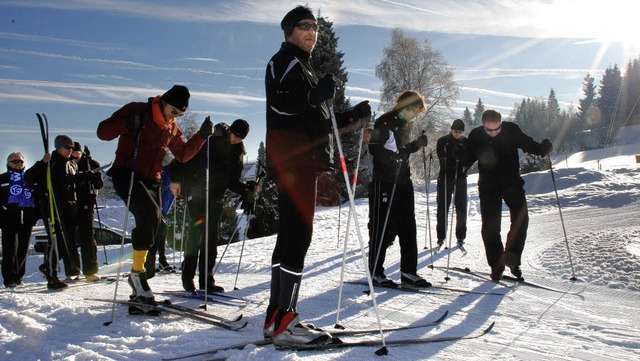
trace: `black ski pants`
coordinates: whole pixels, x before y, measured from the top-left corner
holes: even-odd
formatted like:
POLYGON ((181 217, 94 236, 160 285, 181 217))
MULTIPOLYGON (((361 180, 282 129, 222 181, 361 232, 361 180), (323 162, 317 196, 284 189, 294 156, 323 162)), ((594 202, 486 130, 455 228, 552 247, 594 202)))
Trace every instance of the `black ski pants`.
POLYGON ((205 241, 206 236, 206 199, 201 195, 194 196, 188 203, 188 209, 192 220, 189 231, 189 238, 185 245, 185 253, 182 274, 182 279, 191 280, 195 277, 196 265, 199 273, 199 285, 203 287, 206 281, 206 275, 212 274, 217 256, 217 250, 221 217, 223 208, 223 202, 222 197, 217 197, 210 199, 209 206, 208 247, 205 241))
POLYGON ((18 226, 8 225, 2 228, 1 240, 2 246, 2 261, 1 272, 5 286, 21 281, 25 273, 25 264, 32 231, 32 226, 18 226))
POLYGON ((271 289, 269 305, 273 308, 278 307, 285 310, 295 311, 304 266, 304 262, 312 237, 317 185, 317 176, 315 168, 298 167, 285 170, 279 175, 278 184, 278 205, 279 219, 277 240, 272 255, 272 266, 271 289))
POLYGON ((80 252, 82 263, 82 273, 86 276, 96 274, 98 270, 97 244, 95 239, 93 226, 94 220, 94 204, 90 203, 91 204, 78 204, 77 209, 77 220, 78 242, 80 246, 80 252))
POLYGON ((520 183, 511 185, 503 188, 496 184, 485 184, 480 181, 479 188, 479 193, 482 223, 481 232, 485 248, 486 257, 489 266, 494 267, 502 263, 502 254, 510 252, 516 255, 517 265, 520 265, 521 257, 524 247, 527 234, 528 224, 529 220, 525 194, 523 187, 523 180, 520 183), (504 248, 501 239, 502 200, 509 207, 510 217, 510 227, 504 248))
POLYGON ((417 274, 417 240, 413 183, 409 181, 396 184, 394 189, 394 184, 389 182, 374 181, 369 184, 369 269, 372 275, 384 275, 384 265, 387 248, 391 246, 397 235, 399 240, 401 257, 400 264, 401 273, 417 274))
MULTIPOLYGON (((468 205, 467 184, 467 178, 463 176, 459 176, 454 182, 455 175, 446 177, 446 188, 445 185, 444 175, 438 177, 437 186, 437 220, 436 231, 438 240, 444 240, 447 238, 448 220, 449 209, 452 202, 452 197, 455 187, 455 195, 453 198, 456 214, 456 240, 462 240, 466 239, 467 229, 467 209, 468 205)), ((453 227, 453 223, 449 226, 453 227)))

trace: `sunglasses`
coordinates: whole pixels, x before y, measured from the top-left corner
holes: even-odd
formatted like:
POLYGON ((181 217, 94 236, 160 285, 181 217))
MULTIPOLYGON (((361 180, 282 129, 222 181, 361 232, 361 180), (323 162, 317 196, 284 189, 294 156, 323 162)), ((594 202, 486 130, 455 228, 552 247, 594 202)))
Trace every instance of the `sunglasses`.
POLYGON ((170 104, 166 103, 169 105, 170 109, 170 113, 175 117, 179 117, 183 115, 184 113, 170 104))
POLYGON ((24 161, 23 160, 13 159, 15 160, 11 160, 8 162, 15 164, 24 164, 24 161))
POLYGON ((318 24, 317 23, 307 22, 301 22, 297 24, 296 23, 295 27, 301 30, 306 31, 312 29, 317 32, 318 28, 318 24))
POLYGON ((489 133, 490 132, 496 132, 500 130, 501 129, 501 125, 496 128, 491 129, 491 128, 484 127, 485 131, 489 133))
POLYGON ((63 145, 62 147, 68 150, 73 150, 73 145, 63 145))

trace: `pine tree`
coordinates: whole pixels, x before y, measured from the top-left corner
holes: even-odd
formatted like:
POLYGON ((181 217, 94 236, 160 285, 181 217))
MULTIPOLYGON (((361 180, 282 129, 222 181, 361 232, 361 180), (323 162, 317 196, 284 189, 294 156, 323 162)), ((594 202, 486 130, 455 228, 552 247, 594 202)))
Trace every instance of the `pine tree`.
POLYGON ((468 107, 465 107, 465 109, 463 113, 463 117, 462 119, 469 131, 477 126, 474 125, 474 123, 473 118, 471 112, 468 107))
POLYGON ((578 112, 576 119, 569 132, 569 135, 575 135, 580 150, 590 149, 593 148, 592 133, 592 129, 599 118, 596 103, 597 100, 595 80, 589 73, 584 78, 582 90, 583 90, 584 97, 579 100, 578 112))
MULTIPOLYGON (((256 238, 271 235, 276 233, 279 219, 278 208, 277 209, 278 192, 277 187, 274 181, 268 177, 264 177, 260 185, 260 190, 255 207, 255 216, 250 221, 250 225, 247 234, 247 238, 256 238)), ((258 165, 263 166, 266 164, 266 152, 264 142, 260 142, 258 150, 258 154, 256 168, 258 165)))
POLYGON ((613 68, 609 67, 605 71, 602 78, 599 90, 599 97, 597 101, 597 105, 601 115, 599 124, 596 130, 598 144, 600 147, 609 145, 613 136, 615 135, 614 130, 615 124, 619 123, 619 109, 620 94, 622 87, 622 79, 620 70, 616 64, 613 68))
POLYGON ((485 108, 480 98, 479 98, 477 103, 474 109, 472 127, 476 127, 482 125, 482 113, 484 112, 485 108))
POLYGON ((627 65, 623 81, 623 89, 620 108, 621 118, 620 126, 633 125, 640 125, 640 58, 630 61, 627 65))

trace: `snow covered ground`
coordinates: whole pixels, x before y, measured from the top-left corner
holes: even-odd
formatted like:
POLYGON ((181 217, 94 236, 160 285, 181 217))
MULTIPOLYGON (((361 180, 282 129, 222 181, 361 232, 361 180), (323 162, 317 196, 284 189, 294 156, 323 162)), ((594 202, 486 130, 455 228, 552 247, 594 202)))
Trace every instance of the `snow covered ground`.
MULTIPOLYGON (((638 143, 623 148, 626 163, 601 167, 563 160, 557 164, 556 183, 577 282, 568 281, 572 273, 550 173, 546 171, 525 175, 531 220, 522 268, 527 280, 568 291, 561 293, 519 285, 511 289, 467 275, 449 272, 450 281, 445 282, 446 270, 428 268, 432 261, 428 239, 425 235, 427 206, 424 187, 416 190, 419 254, 419 272, 434 284, 480 291, 507 292, 504 296, 459 293, 437 290, 430 294, 403 293, 392 290, 377 290, 377 302, 382 324, 387 327, 416 324, 436 319, 446 310, 449 316, 438 326, 384 334, 387 340, 428 336, 470 335, 495 322, 492 332, 479 339, 406 346, 390 346, 387 360, 640 360, 640 222, 640 169, 631 155, 640 154, 638 143)), ((261 339, 263 318, 269 291, 269 259, 276 236, 246 241, 235 293, 257 302, 243 308, 209 303, 208 312, 230 316, 243 313, 249 325, 240 331, 223 330, 200 322, 165 314, 159 317, 129 316, 125 306, 116 305, 112 324, 104 327, 103 322, 111 320, 112 304, 84 300, 90 297, 113 299, 115 284, 76 285, 64 292, 49 292, 36 268, 42 261, 41 255, 29 255, 25 285, 14 290, 0 289, 0 360, 155 360, 183 355, 241 342, 261 339)), ((317 208, 314 239, 308 254, 298 310, 303 319, 330 330, 336 322, 344 239, 348 207, 317 208)), ((277 351, 269 345, 225 352, 217 355, 233 360, 371 360, 379 346, 327 351, 277 351)), ((466 257, 457 250, 433 255, 435 266, 468 267, 473 270, 488 271, 480 234, 479 205, 475 177, 469 176, 470 210, 466 257)), ((365 286, 347 283, 343 287, 342 307, 338 321, 348 328, 373 328, 377 326, 371 298, 363 293, 365 286)), ((345 281, 365 280, 361 251, 352 225, 344 271, 345 281)), ((216 275, 217 282, 228 290, 233 289, 241 244, 231 245, 216 275)), ((155 292, 182 289, 179 274, 156 275, 149 283, 155 292)), ((393 279, 399 280, 399 250, 396 242, 388 252, 387 273, 393 279)), ((123 208, 121 202, 113 202, 102 214, 102 219, 115 225, 121 222, 123 208)), ((119 246, 108 246, 109 265, 101 265, 100 274, 116 274, 119 246)), ((363 199, 356 202, 362 234, 366 237, 367 202, 363 199)), ((431 184, 429 205, 432 231, 435 237, 435 184, 431 184)), ((126 299, 130 291, 126 282, 119 282, 117 299, 126 299)), ((195 308, 202 302, 174 297, 172 302, 195 308)), ((122 271, 130 270, 130 245, 126 245, 122 271)), ((169 260, 178 262, 180 255, 168 251, 169 260)), ((505 212, 503 229, 508 228, 508 217, 505 212)), ((99 249, 100 265, 106 260, 99 249)), ((211 355, 189 359, 196 360, 209 359, 211 355)))

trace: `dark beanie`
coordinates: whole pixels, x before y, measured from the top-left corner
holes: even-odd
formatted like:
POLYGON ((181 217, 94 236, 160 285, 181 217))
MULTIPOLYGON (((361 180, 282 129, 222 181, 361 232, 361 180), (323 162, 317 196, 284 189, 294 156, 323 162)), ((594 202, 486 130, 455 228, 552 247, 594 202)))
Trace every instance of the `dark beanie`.
POLYGON ((311 9, 306 6, 299 5, 287 13, 281 22, 281 27, 285 34, 285 37, 288 38, 292 34, 294 26, 304 19, 316 20, 311 9))
POLYGON ((189 103, 190 94, 188 88, 184 86, 180 85, 175 85, 162 95, 162 100, 183 112, 187 110, 189 103))
POLYGON ((243 139, 246 137, 249 131, 249 125, 247 121, 242 119, 238 119, 234 121, 230 127, 230 131, 237 136, 243 139))
POLYGON ((57 149, 66 146, 73 146, 74 144, 73 140, 69 137, 65 135, 59 135, 55 138, 54 143, 54 147, 57 149))
POLYGON ((79 142, 74 142, 73 151, 74 152, 78 151, 82 151, 82 150, 81 146, 79 142))
POLYGON ((454 120, 451 126, 451 130, 462 131, 464 131, 465 126, 463 121, 461 119, 457 119, 455 120, 454 120))

